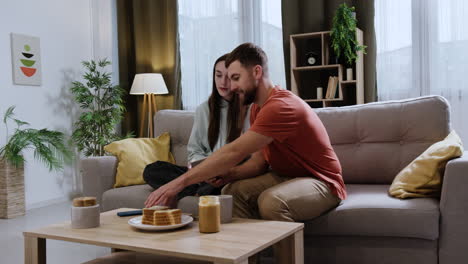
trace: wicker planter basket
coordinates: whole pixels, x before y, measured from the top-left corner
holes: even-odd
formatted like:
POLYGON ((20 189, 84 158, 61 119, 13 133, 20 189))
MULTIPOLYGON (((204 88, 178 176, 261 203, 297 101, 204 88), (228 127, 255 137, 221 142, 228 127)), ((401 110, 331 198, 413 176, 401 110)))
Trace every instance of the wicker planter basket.
POLYGON ((24 182, 24 168, 16 168, 4 160, 0 159, 0 218, 13 218, 19 216, 25 215, 25 205, 24 182))

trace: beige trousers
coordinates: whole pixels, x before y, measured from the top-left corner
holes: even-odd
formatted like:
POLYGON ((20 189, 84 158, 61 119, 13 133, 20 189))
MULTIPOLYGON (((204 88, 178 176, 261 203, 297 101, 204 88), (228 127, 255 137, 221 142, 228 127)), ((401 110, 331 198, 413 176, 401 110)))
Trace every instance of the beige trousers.
POLYGON ((285 221, 299 221, 310 220, 335 207, 339 204, 341 200, 333 194, 327 185, 318 179, 310 177, 302 177, 294 178, 284 177, 272 172, 255 177, 234 182, 227 185, 223 188, 222 193, 233 195, 233 214, 235 217, 285 221))
MULTIPOLYGON (((304 177, 292 178, 281 176, 273 172, 268 173, 252 178, 236 181, 225 186, 222 190, 222 194, 229 194, 233 196, 233 216, 243 218, 251 218, 282 221, 299 221, 310 220, 337 206, 341 201, 338 197, 334 195, 326 184, 316 178, 308 177, 304 177)), ((274 248, 275 253, 280 263, 285 263, 284 260, 288 258, 289 254, 280 241, 274 248)))

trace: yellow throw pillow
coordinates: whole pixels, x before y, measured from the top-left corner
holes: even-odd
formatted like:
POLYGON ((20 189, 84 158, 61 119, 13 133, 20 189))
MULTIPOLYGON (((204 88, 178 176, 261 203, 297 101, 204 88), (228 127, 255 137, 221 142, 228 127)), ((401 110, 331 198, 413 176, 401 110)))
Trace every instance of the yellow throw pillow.
POLYGON ((442 176, 447 162, 451 159, 462 156, 463 150, 463 145, 461 140, 454 130, 443 140, 432 145, 425 151, 401 171, 399 173, 395 178, 389 190, 389 195, 399 198, 430 197, 439 197, 440 195, 442 180, 442 176))
POLYGON ((164 161, 172 163, 176 163, 170 151, 170 137, 169 133, 165 133, 156 138, 131 138, 117 141, 105 146, 104 150, 114 155, 118 158, 118 164, 115 184, 113 188, 133 185, 144 184, 143 173, 144 169, 147 165, 157 161, 164 161))

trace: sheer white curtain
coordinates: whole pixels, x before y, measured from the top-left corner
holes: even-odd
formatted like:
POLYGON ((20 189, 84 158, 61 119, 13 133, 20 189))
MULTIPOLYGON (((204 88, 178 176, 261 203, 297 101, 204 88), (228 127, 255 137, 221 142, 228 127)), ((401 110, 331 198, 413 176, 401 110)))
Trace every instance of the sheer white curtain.
POLYGON ((375 0, 375 25, 377 44, 377 85, 379 101, 406 98, 432 94, 442 95, 450 102, 452 126, 462 138, 464 142, 468 143, 468 121, 466 113, 468 112, 468 84, 466 80, 468 75, 468 27, 465 26, 468 15, 468 0, 375 0))
POLYGON ((191 111, 208 98, 212 89, 212 70, 214 61, 220 56, 229 52, 243 42, 253 42, 262 47, 269 57, 270 74, 274 82, 285 88, 284 64, 282 46, 281 7, 281 0, 260 1, 240 0, 179 0, 179 27, 182 83, 182 101, 184 108, 191 111))

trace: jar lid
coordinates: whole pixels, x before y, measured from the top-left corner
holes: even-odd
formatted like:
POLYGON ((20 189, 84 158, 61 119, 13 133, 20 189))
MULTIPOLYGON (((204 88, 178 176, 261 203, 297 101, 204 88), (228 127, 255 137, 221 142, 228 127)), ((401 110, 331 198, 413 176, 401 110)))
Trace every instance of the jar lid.
POLYGON ((217 196, 201 196, 199 200, 199 205, 205 206, 216 204, 220 203, 219 202, 219 197, 217 196))

